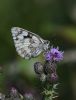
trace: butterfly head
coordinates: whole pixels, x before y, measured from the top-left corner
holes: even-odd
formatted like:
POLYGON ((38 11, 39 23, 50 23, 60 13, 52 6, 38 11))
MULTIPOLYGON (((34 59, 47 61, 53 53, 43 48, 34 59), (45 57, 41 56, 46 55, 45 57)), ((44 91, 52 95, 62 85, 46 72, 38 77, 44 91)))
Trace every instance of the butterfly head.
POLYGON ((44 42, 43 48, 45 51, 49 49, 50 47, 50 41, 46 40, 44 42))

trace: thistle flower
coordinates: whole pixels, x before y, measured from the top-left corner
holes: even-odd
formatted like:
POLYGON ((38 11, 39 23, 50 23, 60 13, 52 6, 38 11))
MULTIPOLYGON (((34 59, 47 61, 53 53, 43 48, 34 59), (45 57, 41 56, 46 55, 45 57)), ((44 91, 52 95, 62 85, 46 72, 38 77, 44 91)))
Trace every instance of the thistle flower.
POLYGON ((45 57, 46 60, 49 61, 55 61, 59 62, 59 61, 63 60, 63 53, 65 52, 59 51, 59 50, 58 46, 57 48, 53 48, 53 47, 49 50, 51 51, 46 52, 45 57))

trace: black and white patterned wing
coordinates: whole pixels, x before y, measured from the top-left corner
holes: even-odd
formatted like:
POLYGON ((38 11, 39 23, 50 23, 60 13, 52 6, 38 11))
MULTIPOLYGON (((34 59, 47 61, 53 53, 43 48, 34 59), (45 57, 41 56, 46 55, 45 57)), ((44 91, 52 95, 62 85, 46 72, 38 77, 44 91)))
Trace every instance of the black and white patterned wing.
POLYGON ((31 32, 21 28, 17 27, 13 27, 11 30, 14 42, 16 49, 16 50, 20 56, 26 59, 30 59, 29 58, 38 56, 43 50, 44 48, 45 50, 46 46, 47 42, 46 44, 47 41, 42 39, 42 38, 34 33, 31 32))

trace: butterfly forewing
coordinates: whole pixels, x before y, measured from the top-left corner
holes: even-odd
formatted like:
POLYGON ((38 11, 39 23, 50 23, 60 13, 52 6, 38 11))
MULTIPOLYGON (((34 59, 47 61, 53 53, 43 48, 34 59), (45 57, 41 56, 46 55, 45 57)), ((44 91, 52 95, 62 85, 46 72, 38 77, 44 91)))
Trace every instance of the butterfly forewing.
POLYGON ((47 41, 45 40, 44 40, 39 36, 34 33, 31 32, 18 27, 13 27, 11 30, 14 42, 16 49, 16 50, 20 56, 26 59, 28 59, 32 57, 36 57, 37 56, 43 51, 44 41, 47 41))

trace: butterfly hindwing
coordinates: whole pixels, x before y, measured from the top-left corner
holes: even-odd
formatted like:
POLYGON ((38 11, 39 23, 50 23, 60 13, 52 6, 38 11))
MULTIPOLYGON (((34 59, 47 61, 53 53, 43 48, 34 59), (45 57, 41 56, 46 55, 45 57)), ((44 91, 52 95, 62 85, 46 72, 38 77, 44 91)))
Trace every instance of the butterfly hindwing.
POLYGON ((14 42, 16 49, 16 50, 20 56, 26 59, 28 59, 32 57, 38 56, 43 50, 44 40, 39 36, 34 33, 28 31, 18 27, 13 27, 11 30, 14 42))

